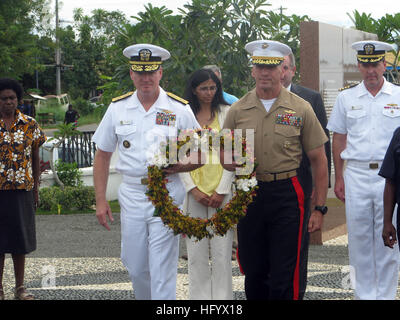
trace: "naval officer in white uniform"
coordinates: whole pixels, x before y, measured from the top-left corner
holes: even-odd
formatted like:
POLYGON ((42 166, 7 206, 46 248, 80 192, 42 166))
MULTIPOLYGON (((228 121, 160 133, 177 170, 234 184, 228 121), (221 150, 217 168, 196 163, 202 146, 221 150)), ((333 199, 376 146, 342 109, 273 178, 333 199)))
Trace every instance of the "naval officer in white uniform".
MULTIPOLYGON (((158 148, 160 140, 166 136, 177 136, 177 129, 191 129, 200 127, 186 101, 172 94, 165 92, 159 85, 163 70, 161 66, 162 62, 170 57, 170 52, 160 47, 148 44, 136 44, 126 48, 123 53, 130 61, 130 75, 136 90, 113 100, 95 133, 93 139, 97 146, 94 167, 94 182, 96 194, 96 215, 100 224, 109 229, 107 218, 112 221, 112 214, 105 195, 111 155, 118 147, 119 159, 116 168, 124 177, 119 189, 119 201, 121 208, 121 258, 129 273, 133 286, 136 299, 155 300, 167 300, 176 299, 176 284, 179 243, 179 236, 174 236, 172 230, 165 226, 159 217, 154 217, 154 207, 146 195, 147 166, 153 152, 158 148)), ((170 168, 167 187, 177 206, 182 204, 184 197, 184 189, 176 172, 188 171, 200 165, 182 165, 178 163, 170 168)))
POLYGON ((383 195, 385 180, 378 175, 379 170, 394 131, 400 124, 400 88, 386 81, 383 75, 386 69, 385 52, 393 49, 390 44, 377 41, 362 41, 351 44, 357 52, 358 67, 363 79, 362 83, 342 91, 337 98, 327 128, 333 132, 333 157, 335 168, 335 195, 345 203, 348 234, 349 258, 351 269, 350 274, 355 291, 356 299, 379 300, 384 299, 395 299, 398 280, 398 249, 394 250, 384 246, 382 239, 383 217, 383 195))

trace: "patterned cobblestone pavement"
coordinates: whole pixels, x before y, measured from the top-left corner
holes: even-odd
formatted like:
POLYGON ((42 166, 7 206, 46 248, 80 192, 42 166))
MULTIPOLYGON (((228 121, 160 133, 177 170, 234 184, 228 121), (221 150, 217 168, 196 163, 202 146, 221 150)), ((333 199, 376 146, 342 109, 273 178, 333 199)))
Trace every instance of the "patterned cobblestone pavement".
MULTIPOLYGON (((96 218, 92 215, 46 216, 37 216, 37 225, 38 249, 27 257, 25 282, 28 289, 40 300, 129 300, 134 299, 133 291, 128 275, 119 258, 120 250, 119 215, 116 214, 114 223, 110 232, 105 231, 97 223, 96 218)), ((349 284, 349 274, 347 246, 347 235, 327 241, 321 246, 311 245, 309 255, 308 284, 305 300, 353 300, 353 294, 349 284)), ((180 259, 178 268, 177 299, 184 300, 188 298, 187 260, 180 259)), ((245 300, 244 279, 239 270, 237 261, 232 261, 234 300, 245 300)), ((7 254, 3 284, 5 291, 6 299, 13 299, 12 292, 14 285, 12 259, 7 254)), ((185 247, 181 241, 181 251, 185 247)))

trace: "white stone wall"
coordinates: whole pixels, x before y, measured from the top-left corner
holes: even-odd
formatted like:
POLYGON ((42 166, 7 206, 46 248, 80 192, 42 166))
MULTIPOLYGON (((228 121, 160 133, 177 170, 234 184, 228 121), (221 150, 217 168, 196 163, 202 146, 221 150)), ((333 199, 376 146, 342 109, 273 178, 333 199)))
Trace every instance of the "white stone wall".
MULTIPOLYGON (((118 199, 118 188, 122 181, 122 175, 115 170, 115 164, 118 159, 118 154, 119 153, 115 152, 112 157, 110 163, 110 168, 107 187, 106 195, 106 199, 109 201, 118 199)), ((93 186, 93 167, 88 167, 84 168, 79 169, 82 173, 83 184, 87 186, 93 186)), ((51 169, 46 172, 42 173, 41 178, 40 188, 53 186, 55 183, 51 169)))

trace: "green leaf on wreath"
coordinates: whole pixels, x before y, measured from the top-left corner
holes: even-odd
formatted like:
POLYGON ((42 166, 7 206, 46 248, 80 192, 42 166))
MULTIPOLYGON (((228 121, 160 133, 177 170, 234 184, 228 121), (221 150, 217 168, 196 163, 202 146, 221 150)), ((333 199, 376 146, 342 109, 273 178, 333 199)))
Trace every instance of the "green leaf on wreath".
POLYGON ((155 207, 154 213, 153 216, 158 217, 159 217, 161 213, 161 209, 159 207, 155 207))

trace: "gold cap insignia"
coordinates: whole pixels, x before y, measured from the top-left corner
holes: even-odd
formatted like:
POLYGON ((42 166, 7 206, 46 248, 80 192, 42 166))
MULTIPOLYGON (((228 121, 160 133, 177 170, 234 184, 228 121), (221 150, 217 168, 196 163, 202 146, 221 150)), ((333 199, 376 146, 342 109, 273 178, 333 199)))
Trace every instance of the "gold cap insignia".
POLYGON ((140 61, 149 61, 152 54, 152 52, 148 49, 143 49, 139 51, 139 53, 140 61))
POLYGON ((364 50, 366 55, 370 55, 374 54, 375 50, 375 46, 372 44, 365 44, 364 46, 364 50))

